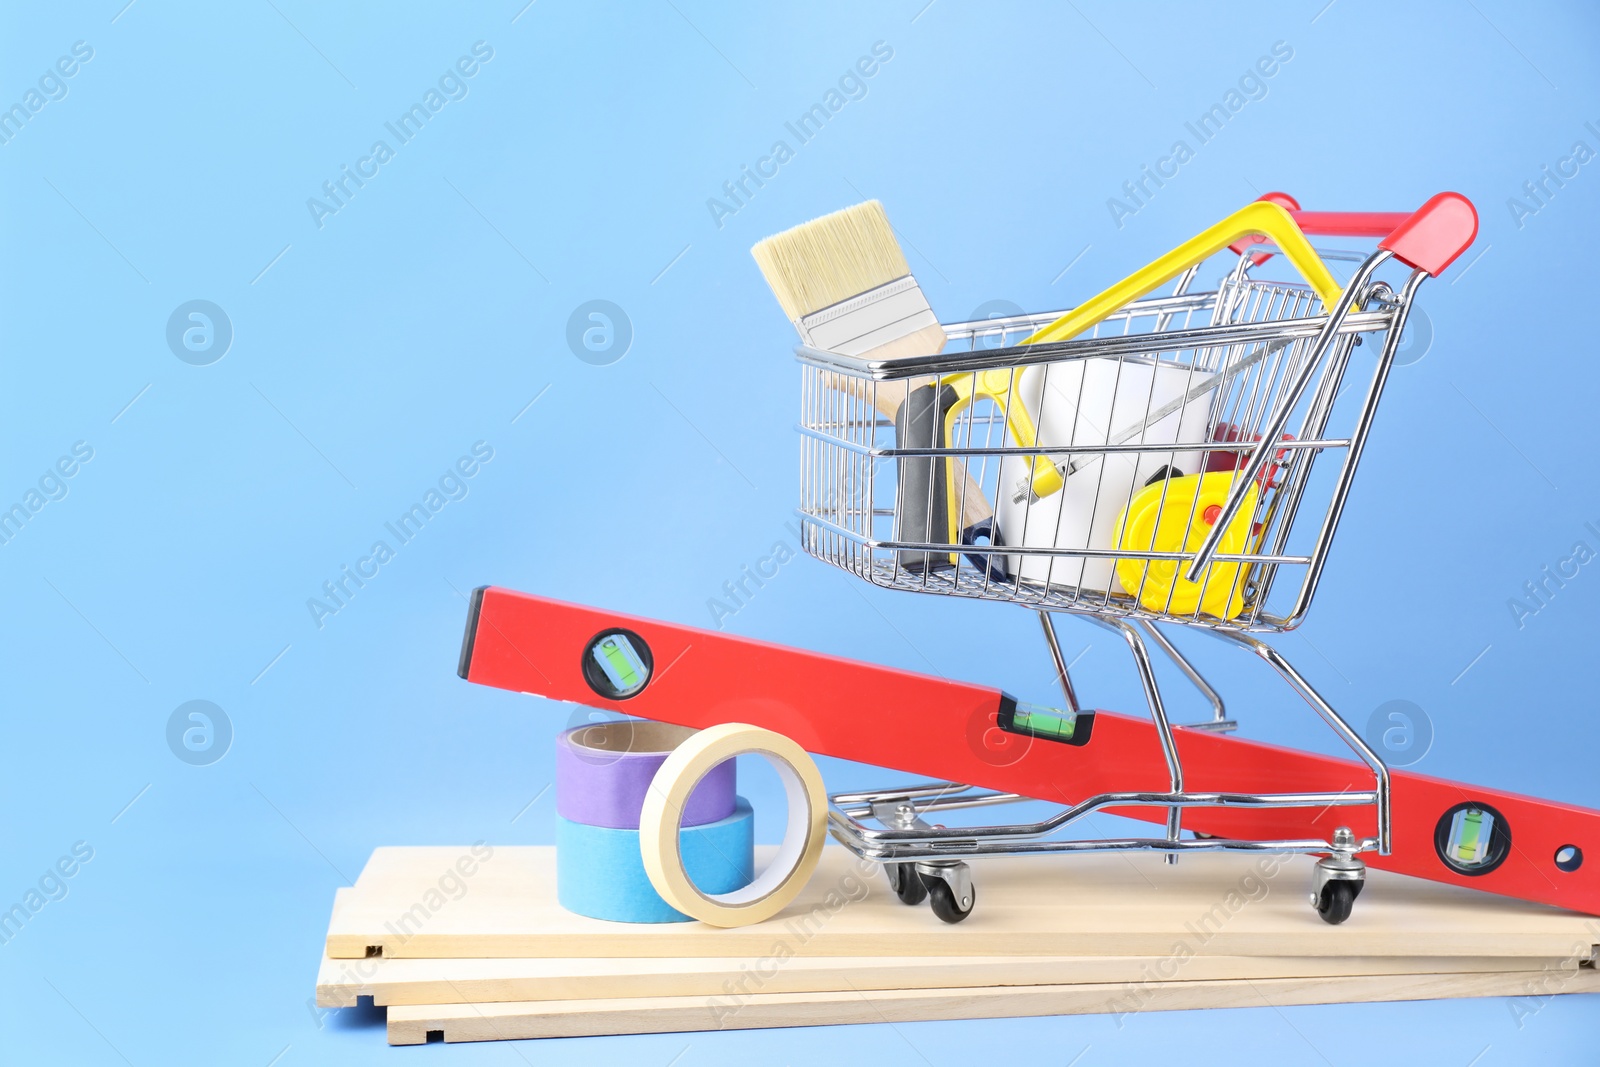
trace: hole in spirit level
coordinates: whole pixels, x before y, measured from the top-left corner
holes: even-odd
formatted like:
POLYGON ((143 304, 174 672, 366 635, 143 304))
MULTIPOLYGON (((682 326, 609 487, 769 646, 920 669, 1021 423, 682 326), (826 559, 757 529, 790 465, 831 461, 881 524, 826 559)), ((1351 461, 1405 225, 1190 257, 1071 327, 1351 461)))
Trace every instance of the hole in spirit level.
POLYGON ((1510 851, 1511 829, 1504 816, 1490 805, 1473 802, 1467 802, 1450 807, 1441 817, 1435 830, 1435 845, 1438 856, 1447 867, 1461 874, 1477 876, 1491 872, 1503 863, 1510 851))
POLYGON ((586 645, 582 660, 582 668, 586 683, 599 695, 611 700, 623 700, 636 695, 650 682, 654 659, 646 642, 638 634, 622 629, 610 629, 597 635, 586 645))
POLYGON ((996 722, 1001 730, 1026 736, 1055 741, 1081 747, 1088 742, 1092 729, 1094 716, 1092 712, 1072 712, 1016 700, 1005 697, 996 722))

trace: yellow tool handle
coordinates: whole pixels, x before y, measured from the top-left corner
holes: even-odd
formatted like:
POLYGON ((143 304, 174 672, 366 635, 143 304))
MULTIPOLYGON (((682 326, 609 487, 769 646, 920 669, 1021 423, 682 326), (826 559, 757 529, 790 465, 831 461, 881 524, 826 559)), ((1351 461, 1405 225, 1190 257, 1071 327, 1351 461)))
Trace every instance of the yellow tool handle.
MULTIPOLYGON (((959 373, 945 376, 940 383, 955 389, 958 399, 945 414, 945 442, 953 442, 956 422, 962 411, 978 398, 989 398, 1004 414, 1009 434, 1022 447, 1031 447, 1037 439, 1037 431, 1030 414, 1020 396, 1014 394, 1015 380, 1022 372, 1020 368, 1004 368, 972 373, 959 373)), ((1030 460, 1033 470, 1033 484, 1038 495, 1047 495, 1062 487, 1062 477, 1055 465, 1045 455, 1035 455, 1030 460)), ((949 484, 953 493, 957 484, 957 467, 952 464, 949 484)))
MULTIPOLYGON (((1068 340, 1095 326, 1109 316, 1246 236, 1261 236, 1273 241, 1317 293, 1327 309, 1335 306, 1342 291, 1289 212, 1280 205, 1267 201, 1254 201, 1105 290, 1022 341, 1024 345, 1068 340)), ((1034 458, 1033 493, 1041 498, 1055 492, 1063 486, 1062 473, 1042 455, 1034 458)), ((1037 435, 1024 408, 1020 420, 1008 418, 1014 439, 1020 447, 1034 447, 1037 435)), ((1003 408, 1023 408, 1019 398, 1008 405, 1002 395, 994 398, 1003 408)))
POLYGON ((1277 245, 1330 309, 1337 301, 1341 290, 1288 211, 1278 204, 1256 200, 1080 305, 1023 341, 1022 345, 1068 340, 1098 324, 1115 311, 1140 298, 1228 246, 1247 236, 1264 236, 1277 245))

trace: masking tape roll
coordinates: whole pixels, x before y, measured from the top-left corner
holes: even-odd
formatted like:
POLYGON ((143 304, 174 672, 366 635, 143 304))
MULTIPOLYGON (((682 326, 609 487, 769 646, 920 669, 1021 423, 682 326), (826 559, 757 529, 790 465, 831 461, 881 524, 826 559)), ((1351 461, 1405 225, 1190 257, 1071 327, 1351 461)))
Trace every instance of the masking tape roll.
MULTIPOLYGON (((562 907, 577 914, 615 922, 658 923, 690 921, 691 917, 667 904, 654 889, 642 863, 639 830, 598 827, 561 819, 557 827, 557 897, 562 907)), ((743 797, 737 797, 733 814, 722 820, 681 830, 681 861, 697 882, 713 892, 731 891, 749 883, 754 873, 753 811, 743 797)))
POLYGON ((666 759, 652 781, 641 812, 639 836, 644 868, 654 889, 674 908, 712 926, 731 927, 760 922, 778 913, 797 896, 816 867, 823 845, 828 803, 820 774, 811 758, 798 744, 783 735, 745 724, 730 723, 707 728, 683 743, 666 759), (680 815, 701 778, 719 764, 745 752, 767 756, 784 783, 789 821, 776 857, 752 882, 731 891, 702 891, 686 870, 687 856, 680 852, 680 815))
MULTIPOLYGON (((556 763, 556 808, 563 819, 594 826, 637 830, 641 807, 655 773, 673 749, 697 732, 691 728, 644 720, 621 720, 582 725, 558 735, 556 763)), ((709 772, 685 805, 682 826, 691 827, 723 820, 735 811, 736 765, 730 760, 709 772)))

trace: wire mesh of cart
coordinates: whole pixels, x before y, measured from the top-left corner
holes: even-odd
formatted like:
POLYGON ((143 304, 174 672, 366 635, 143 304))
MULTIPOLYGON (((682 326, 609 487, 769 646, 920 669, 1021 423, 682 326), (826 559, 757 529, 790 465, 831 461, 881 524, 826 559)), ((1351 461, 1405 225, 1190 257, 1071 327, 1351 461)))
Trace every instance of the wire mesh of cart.
POLYGON ((829 829, 858 854, 882 860, 901 899, 915 902, 936 879, 955 889, 947 922, 963 918, 975 898, 964 859, 989 853, 1157 850, 1173 863, 1184 850, 1321 853, 1312 900, 1325 920, 1342 922, 1363 882, 1362 852, 1390 850, 1389 776, 1383 761, 1263 636, 1292 629, 1304 619, 1321 577, 1418 289, 1472 243, 1477 218, 1466 198, 1442 193, 1413 214, 1364 215, 1301 212, 1291 198, 1272 193, 1079 309, 952 324, 940 353, 881 360, 802 346, 800 514, 807 553, 884 588, 1015 603, 1038 612, 1066 707, 1021 706, 1004 729, 1069 743, 1082 715, 1057 636, 1054 613, 1079 614, 1116 632, 1131 650, 1166 763, 1169 790, 1101 794, 1036 823, 944 829, 923 818, 942 811, 1028 800, 943 782, 833 797, 829 829), (1231 731, 1224 701, 1163 629, 1200 629, 1254 652, 1310 704, 1372 772, 1372 788, 1292 793, 1199 793, 1187 790, 1174 729, 1231 731), (1375 836, 1358 838, 1342 826, 1326 840, 1248 840, 1186 835, 1181 820, 1187 806, 1360 807, 1375 809, 1375 836), (1096 809, 1166 808, 1164 836, 1067 841, 1057 833, 1096 809), (1152 649, 1172 661, 1212 706, 1205 722, 1171 724, 1152 664, 1152 649), (1383 237, 1375 253, 1311 249, 1306 233, 1383 237), (1197 288, 1203 266, 1227 246, 1235 257, 1213 289, 1197 288), (1349 278, 1339 285, 1325 265, 1343 262, 1349 278))

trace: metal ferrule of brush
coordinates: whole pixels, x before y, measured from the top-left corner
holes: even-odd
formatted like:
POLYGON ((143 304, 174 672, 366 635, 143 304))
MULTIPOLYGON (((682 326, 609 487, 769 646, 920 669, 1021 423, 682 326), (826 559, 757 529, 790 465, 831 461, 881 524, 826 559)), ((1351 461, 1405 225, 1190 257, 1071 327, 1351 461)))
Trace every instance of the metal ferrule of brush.
POLYGON ((909 274, 803 317, 795 325, 806 343, 820 349, 850 355, 858 355, 930 326, 938 326, 938 321, 915 278, 909 274))

